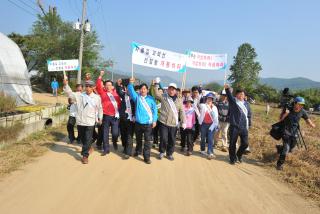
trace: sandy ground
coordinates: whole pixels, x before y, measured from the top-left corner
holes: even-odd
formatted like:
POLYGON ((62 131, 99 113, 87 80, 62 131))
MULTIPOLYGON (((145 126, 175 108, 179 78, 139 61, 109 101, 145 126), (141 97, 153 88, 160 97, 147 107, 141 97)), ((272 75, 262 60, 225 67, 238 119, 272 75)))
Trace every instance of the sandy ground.
POLYGON ((53 97, 53 95, 48 93, 39 93, 33 92, 33 97, 34 101, 36 104, 45 105, 55 105, 57 103, 67 104, 68 102, 67 97, 63 95, 59 95, 58 97, 53 97))
POLYGON ((264 169, 253 163, 245 163, 232 166, 228 164, 226 154, 216 150, 217 158, 210 161, 195 153, 191 158, 175 152, 175 160, 171 162, 166 159, 160 160, 156 159, 157 151, 152 150, 152 165, 146 165, 141 158, 131 158, 127 160, 123 160, 120 154, 112 152, 109 156, 103 157, 96 151, 90 156, 88 165, 82 165, 80 161, 80 147, 61 142, 57 142, 48 153, 32 163, 4 178, 0 183, 0 213, 8 214, 13 213, 35 214, 64 213, 109 213, 163 213, 177 213, 181 214, 196 213, 314 213, 320 213, 319 208, 311 204, 290 190, 285 185, 270 178, 264 169))

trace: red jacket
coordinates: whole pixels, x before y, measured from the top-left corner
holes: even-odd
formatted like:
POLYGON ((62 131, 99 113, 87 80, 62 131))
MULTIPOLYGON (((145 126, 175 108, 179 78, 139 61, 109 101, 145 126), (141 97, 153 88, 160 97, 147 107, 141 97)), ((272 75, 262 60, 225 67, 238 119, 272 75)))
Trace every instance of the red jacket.
MULTIPOLYGON (((101 98, 102 105, 103 109, 103 114, 106 115, 111 116, 115 116, 116 113, 113 105, 108 95, 107 96, 107 91, 102 88, 102 82, 100 77, 99 77, 96 82, 96 89, 101 98)), ((120 97, 117 93, 116 90, 114 90, 111 92, 117 102, 118 107, 118 111, 119 111, 121 103, 120 97)))

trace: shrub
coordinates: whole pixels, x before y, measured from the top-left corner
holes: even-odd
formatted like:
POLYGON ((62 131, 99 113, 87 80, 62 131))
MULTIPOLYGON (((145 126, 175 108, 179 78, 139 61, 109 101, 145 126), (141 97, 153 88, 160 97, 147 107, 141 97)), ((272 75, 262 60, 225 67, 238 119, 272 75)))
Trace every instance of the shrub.
POLYGON ((0 112, 11 112, 15 110, 16 106, 16 100, 12 97, 5 94, 4 92, 0 91, 0 112))

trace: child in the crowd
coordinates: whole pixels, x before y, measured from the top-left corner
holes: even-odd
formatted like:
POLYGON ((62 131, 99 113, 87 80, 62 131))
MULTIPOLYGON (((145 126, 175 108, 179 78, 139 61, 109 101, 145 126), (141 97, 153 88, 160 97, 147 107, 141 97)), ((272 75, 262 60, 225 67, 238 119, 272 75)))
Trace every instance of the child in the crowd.
POLYGON ((186 121, 186 127, 185 129, 181 129, 181 151, 185 151, 184 150, 187 143, 187 150, 186 155, 188 156, 192 155, 194 143, 193 145, 193 137, 195 128, 196 118, 196 109, 192 107, 193 103, 193 100, 189 95, 184 102, 184 109, 186 121))
POLYGON ((68 136, 69 138, 69 143, 73 144, 72 143, 76 140, 74 133, 74 127, 76 123, 76 106, 73 101, 72 98, 68 98, 68 102, 69 104, 67 108, 69 111, 69 117, 67 125, 68 136))

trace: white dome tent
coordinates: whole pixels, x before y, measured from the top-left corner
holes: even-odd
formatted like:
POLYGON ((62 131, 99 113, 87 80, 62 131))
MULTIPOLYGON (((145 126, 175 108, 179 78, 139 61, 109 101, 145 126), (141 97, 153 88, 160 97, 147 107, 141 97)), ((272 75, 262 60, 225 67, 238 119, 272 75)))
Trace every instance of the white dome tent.
POLYGON ((0 91, 2 91, 6 94, 11 96, 15 98, 18 105, 33 104, 32 91, 30 84, 30 80, 29 80, 27 67, 23 56, 20 49, 17 44, 10 39, 5 35, 0 32, 0 91))

